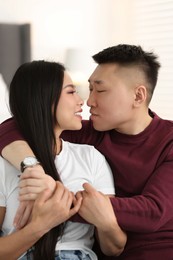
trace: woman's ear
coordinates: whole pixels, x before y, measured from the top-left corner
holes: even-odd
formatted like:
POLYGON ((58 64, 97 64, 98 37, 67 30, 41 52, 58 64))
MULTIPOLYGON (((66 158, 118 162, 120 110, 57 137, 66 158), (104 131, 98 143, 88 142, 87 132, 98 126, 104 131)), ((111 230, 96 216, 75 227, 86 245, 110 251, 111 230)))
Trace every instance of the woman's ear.
POLYGON ((135 96, 134 103, 135 106, 139 106, 146 101, 147 97, 147 90, 145 86, 143 85, 141 85, 135 88, 135 94, 134 92, 135 96))

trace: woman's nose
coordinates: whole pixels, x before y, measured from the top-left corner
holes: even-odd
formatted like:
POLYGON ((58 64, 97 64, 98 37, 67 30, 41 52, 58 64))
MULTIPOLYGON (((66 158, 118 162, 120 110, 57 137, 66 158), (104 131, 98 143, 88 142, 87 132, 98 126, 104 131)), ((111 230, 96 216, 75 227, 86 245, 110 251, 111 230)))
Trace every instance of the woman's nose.
POLYGON ((80 101, 80 105, 83 106, 84 104, 84 100, 82 98, 80 101))
POLYGON ((84 100, 78 95, 77 94, 78 98, 78 103, 82 106, 84 104, 84 100))

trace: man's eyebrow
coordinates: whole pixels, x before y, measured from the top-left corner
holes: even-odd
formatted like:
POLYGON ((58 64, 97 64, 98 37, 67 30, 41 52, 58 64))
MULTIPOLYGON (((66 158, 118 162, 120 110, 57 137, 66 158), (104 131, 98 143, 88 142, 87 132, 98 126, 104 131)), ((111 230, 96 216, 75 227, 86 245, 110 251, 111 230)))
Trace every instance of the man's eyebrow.
POLYGON ((104 82, 101 80, 93 80, 93 81, 89 79, 88 81, 90 84, 94 83, 98 84, 102 84, 104 82))

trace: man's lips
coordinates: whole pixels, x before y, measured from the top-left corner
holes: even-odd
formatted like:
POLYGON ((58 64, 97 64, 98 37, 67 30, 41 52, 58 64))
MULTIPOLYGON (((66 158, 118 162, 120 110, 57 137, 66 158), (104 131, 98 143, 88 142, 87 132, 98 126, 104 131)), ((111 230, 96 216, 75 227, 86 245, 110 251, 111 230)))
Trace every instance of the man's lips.
POLYGON ((98 114, 90 110, 90 114, 93 116, 98 116, 98 114))

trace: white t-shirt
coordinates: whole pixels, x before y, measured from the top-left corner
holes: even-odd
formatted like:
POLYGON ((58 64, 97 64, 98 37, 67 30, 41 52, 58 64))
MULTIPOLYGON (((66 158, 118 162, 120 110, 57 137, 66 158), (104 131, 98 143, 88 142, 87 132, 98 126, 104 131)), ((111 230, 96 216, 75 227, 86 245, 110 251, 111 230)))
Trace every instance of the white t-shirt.
MULTIPOLYGON (((60 154, 56 156, 55 163, 59 174, 62 181, 67 188, 75 193, 80 190, 83 190, 82 184, 87 182, 94 186, 98 190, 106 194, 115 194, 114 183, 111 170, 103 155, 92 146, 75 144, 63 141, 62 144, 62 150, 60 154)), ((3 236, 9 234, 13 227, 13 221, 18 205, 18 176, 19 172, 3 158, 0 158, 0 206, 6 207, 6 213, 2 228, 3 236)), ((56 250, 82 250, 90 255, 91 259, 95 260, 97 257, 93 251, 91 250, 93 245, 94 240, 93 236, 94 232, 94 227, 89 224, 76 223, 68 221, 65 227, 64 233, 60 241, 57 241, 56 250)))

